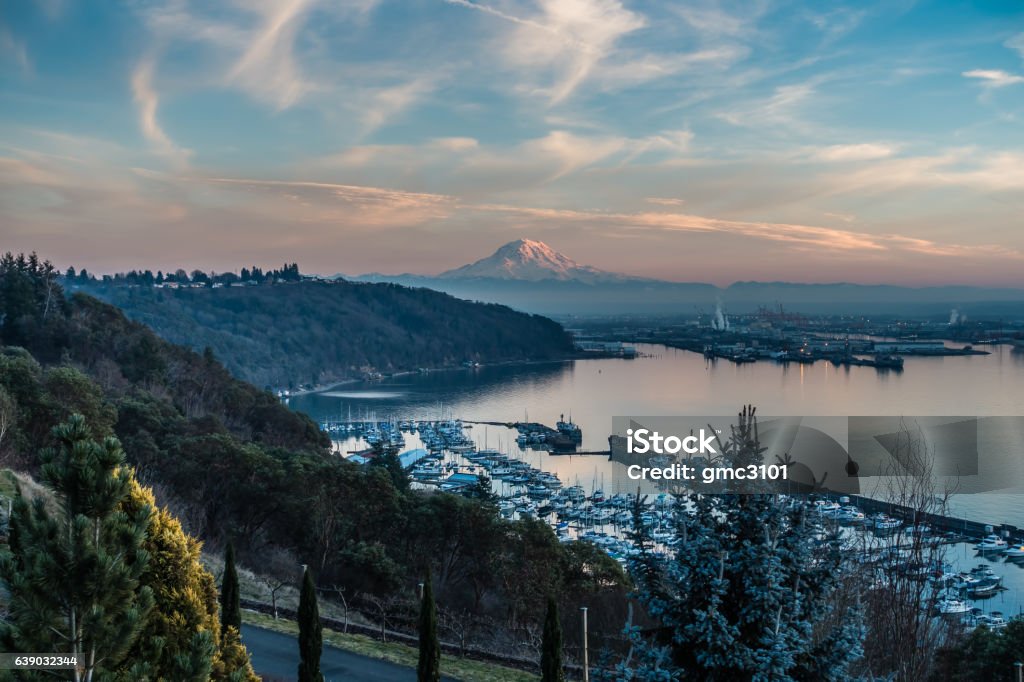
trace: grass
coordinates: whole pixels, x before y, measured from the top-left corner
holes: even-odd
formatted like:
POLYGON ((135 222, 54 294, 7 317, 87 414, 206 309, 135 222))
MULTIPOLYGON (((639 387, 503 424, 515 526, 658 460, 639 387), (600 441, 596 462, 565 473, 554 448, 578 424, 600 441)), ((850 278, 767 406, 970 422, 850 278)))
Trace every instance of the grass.
MULTIPOLYGON (((270 589, 258 574, 243 565, 238 565, 237 569, 241 598, 270 605, 272 601, 270 589)), ((299 601, 300 591, 298 585, 300 576, 297 572, 294 584, 285 585, 277 592, 277 604, 279 608, 297 610, 299 601)), ((203 551, 201 561, 206 569, 214 576, 218 586, 222 581, 224 564, 222 554, 203 551)), ((340 619, 344 619, 345 613, 343 606, 336 601, 321 597, 319 601, 319 609, 322 617, 340 619)), ((349 623, 370 624, 361 614, 351 609, 348 614, 349 623)))
MULTIPOLYGON (((339 633, 325 628, 323 634, 323 643, 357 654, 414 668, 418 660, 418 649, 404 644, 389 642, 385 643, 363 635, 339 633)), ((443 675, 465 682, 536 682, 538 677, 530 673, 489 663, 442 654, 440 667, 443 675)), ((242 616, 245 623, 294 636, 298 634, 297 622, 283 619, 275 619, 269 615, 243 610, 242 616)))

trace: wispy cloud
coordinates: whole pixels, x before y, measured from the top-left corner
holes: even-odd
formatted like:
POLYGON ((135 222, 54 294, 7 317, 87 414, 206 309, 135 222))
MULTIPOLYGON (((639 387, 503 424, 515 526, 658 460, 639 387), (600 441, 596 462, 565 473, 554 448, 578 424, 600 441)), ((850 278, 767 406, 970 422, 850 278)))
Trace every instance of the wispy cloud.
POLYGON ((727 37, 732 38, 749 38, 757 32, 757 23, 766 8, 767 2, 755 2, 743 3, 743 7, 738 11, 730 11, 717 2, 690 2, 670 5, 670 10, 705 38, 727 37))
POLYGON ((798 123, 801 107, 815 94, 815 85, 809 82, 779 85, 769 98, 756 101, 745 106, 736 107, 718 114, 719 118, 735 126, 748 127, 788 127, 798 123))
POLYGON ((400 227, 409 228, 430 221, 444 220, 452 214, 457 202, 452 196, 359 185, 307 181, 261 180, 242 178, 216 178, 188 177, 183 181, 201 186, 221 185, 261 198, 257 206, 277 220, 288 220, 323 227, 342 224, 348 229, 357 231, 379 227, 400 227))
POLYGON ((371 92, 367 97, 367 101, 362 107, 361 117, 363 125, 362 131, 364 135, 371 133, 399 114, 407 110, 436 88, 436 77, 429 75, 410 80, 395 86, 381 88, 371 92))
POLYGON ((1024 32, 1015 35, 1005 41, 1004 46, 1010 49, 1017 51, 1021 58, 1024 59, 1024 32))
POLYGON ((957 188, 993 192, 1024 190, 1024 154, 1016 152, 979 153, 975 148, 945 149, 942 154, 882 159, 847 172, 838 172, 825 178, 830 189, 826 193, 868 196, 913 188, 957 188))
POLYGON ((25 72, 31 72, 31 63, 26 46, 23 40, 18 39, 7 26, 0 24, 0 54, 5 54, 11 57, 20 68, 25 72))
POLYGON ((800 251, 807 249, 865 253, 870 254, 908 252, 937 257, 992 257, 1024 260, 1024 253, 1017 249, 1000 245, 984 244, 979 245, 959 244, 893 234, 861 232, 815 225, 774 222, 733 220, 673 212, 655 212, 620 213, 523 207, 506 205, 483 205, 475 208, 482 211, 513 213, 545 220, 594 224, 600 223, 627 230, 642 229, 677 232, 724 233, 769 242, 778 242, 800 251))
POLYGON ((840 7, 830 12, 819 14, 810 14, 810 22, 825 35, 826 39, 833 40, 842 36, 856 29, 865 18, 867 14, 866 10, 847 7, 840 7))
POLYGON ((983 86, 993 88, 999 88, 1017 84, 1024 83, 1024 76, 997 69, 977 69, 963 72, 963 77, 980 80, 983 86))
POLYGON ((138 64, 132 75, 131 81, 134 98, 138 108, 140 127, 145 137, 157 153, 176 165, 181 166, 186 165, 191 152, 176 145, 162 128, 157 118, 159 97, 153 86, 154 60, 148 56, 138 64))
POLYGON ((260 24, 244 53, 229 72, 229 77, 257 98, 270 102, 280 110, 291 106, 314 87, 300 71, 294 52, 294 43, 304 17, 313 4, 312 0, 288 0, 281 3, 268 3, 251 5, 259 14, 260 24))
POLYGON ((473 9, 510 23, 512 29, 502 39, 502 51, 508 63, 533 73, 540 69, 551 71, 551 82, 539 88, 553 105, 566 100, 581 84, 594 75, 594 71, 615 49, 621 38, 647 25, 644 17, 626 8, 617 0, 574 0, 567 2, 556 0, 538 0, 539 11, 525 16, 497 9, 489 5, 468 0, 446 0, 451 4, 473 9))
POLYGON ((337 153, 326 155, 304 165, 306 169, 316 172, 331 169, 399 168, 423 173, 429 166, 433 175, 452 173, 477 180, 489 177, 497 187, 540 185, 598 166, 618 168, 629 165, 641 157, 673 161, 686 158, 694 135, 689 130, 668 130, 637 138, 611 134, 605 131, 589 131, 584 134, 562 129, 554 129, 544 135, 511 145, 483 144, 475 138, 459 137, 431 138, 419 144, 375 144, 351 146, 337 153))
POLYGON ((839 220, 845 223, 852 223, 856 221, 856 216, 851 214, 840 213, 832 212, 825 212, 823 216, 839 220))
POLYGON ((891 145, 876 143, 860 143, 856 144, 847 144, 833 145, 817 149, 812 155, 815 159, 828 162, 842 162, 875 160, 889 157, 894 154, 895 150, 891 145))
POLYGON ((652 204, 665 206, 680 207, 686 204, 686 200, 675 198, 651 197, 646 197, 645 201, 652 204))

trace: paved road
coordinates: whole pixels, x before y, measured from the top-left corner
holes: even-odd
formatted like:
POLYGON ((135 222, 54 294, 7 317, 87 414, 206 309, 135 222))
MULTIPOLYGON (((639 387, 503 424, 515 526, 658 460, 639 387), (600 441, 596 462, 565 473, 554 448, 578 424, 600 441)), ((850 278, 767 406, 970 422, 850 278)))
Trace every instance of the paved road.
MULTIPOLYGON (((250 653, 253 667, 260 675, 273 680, 295 680, 299 660, 297 639, 291 636, 249 625, 242 625, 243 641, 250 653)), ((327 682, 357 681, 362 682, 408 682, 417 680, 415 669, 363 656, 325 645, 321 657, 321 669, 327 682)), ((450 678, 443 678, 448 682, 452 682, 450 678)))

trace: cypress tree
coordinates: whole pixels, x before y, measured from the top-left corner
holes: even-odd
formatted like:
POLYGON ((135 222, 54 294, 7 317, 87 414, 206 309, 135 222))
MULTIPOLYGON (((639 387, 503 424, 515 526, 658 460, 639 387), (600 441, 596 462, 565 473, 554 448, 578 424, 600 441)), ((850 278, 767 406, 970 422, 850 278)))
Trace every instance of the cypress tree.
POLYGON ((41 495, 30 502, 18 495, 10 523, 9 552, 0 568, 4 586, 9 593, 8 616, 0 628, 0 648, 6 651, 55 652, 77 655, 83 679, 105 678, 136 663, 140 672, 147 662, 131 662, 127 655, 143 630, 154 601, 152 590, 140 581, 150 557, 143 547, 152 510, 147 504, 128 510, 122 505, 131 491, 132 471, 124 465, 124 455, 116 438, 93 441, 83 416, 76 414, 52 431, 57 447, 42 452, 41 479, 53 492, 58 504, 50 506, 41 495))
POLYGON ((225 566, 220 597, 221 609, 221 620, 222 630, 226 632, 229 627, 233 627, 239 631, 241 627, 240 594, 233 544, 229 542, 226 549, 225 558, 225 566))
POLYGON ((298 682, 323 682, 324 678, 320 670, 320 661, 322 649, 322 627, 319 616, 315 587, 309 568, 305 567, 298 612, 300 662, 298 668, 298 682))
POLYGON ((417 682, 438 682, 440 678, 440 647, 437 630, 437 611, 433 595, 430 576, 428 572, 424 585, 419 626, 419 657, 417 669, 417 682))
POLYGON ((559 620, 557 604, 553 596, 549 596, 543 631, 541 662, 541 682, 564 682, 564 673, 562 665, 562 634, 559 620))

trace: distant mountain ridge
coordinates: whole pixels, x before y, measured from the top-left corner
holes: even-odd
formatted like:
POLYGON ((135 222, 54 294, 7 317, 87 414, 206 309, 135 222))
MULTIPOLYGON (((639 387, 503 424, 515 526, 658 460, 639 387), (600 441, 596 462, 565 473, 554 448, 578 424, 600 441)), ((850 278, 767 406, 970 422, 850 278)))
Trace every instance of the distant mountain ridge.
POLYGON ((1024 289, 975 287, 959 285, 920 287, 844 283, 809 283, 740 281, 724 287, 698 282, 677 282, 637 277, 582 265, 540 241, 519 239, 500 246, 492 255, 434 276, 409 274, 391 275, 371 273, 345 279, 394 283, 437 290, 462 298, 503 304, 523 311, 547 315, 652 314, 689 314, 721 304, 736 312, 753 311, 760 306, 794 306, 807 313, 948 315, 951 307, 964 307, 976 313, 1024 314, 1024 289))

